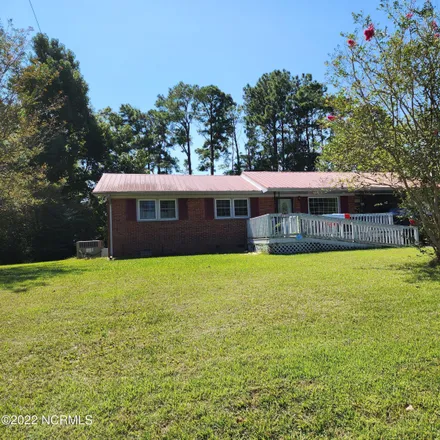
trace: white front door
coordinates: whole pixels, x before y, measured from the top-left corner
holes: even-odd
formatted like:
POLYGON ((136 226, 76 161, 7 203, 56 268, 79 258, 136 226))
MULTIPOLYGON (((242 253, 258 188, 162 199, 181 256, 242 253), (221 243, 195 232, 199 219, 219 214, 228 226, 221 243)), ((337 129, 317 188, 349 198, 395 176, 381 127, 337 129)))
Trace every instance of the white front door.
POLYGON ((289 214, 293 212, 292 207, 292 200, 291 198, 288 198, 284 199, 279 199, 278 202, 278 212, 282 214, 289 214))

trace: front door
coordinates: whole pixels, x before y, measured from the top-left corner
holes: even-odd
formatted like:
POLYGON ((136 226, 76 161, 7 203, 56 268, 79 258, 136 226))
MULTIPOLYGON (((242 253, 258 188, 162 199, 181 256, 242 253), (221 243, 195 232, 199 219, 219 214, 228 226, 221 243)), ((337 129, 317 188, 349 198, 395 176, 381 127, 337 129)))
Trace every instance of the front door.
POLYGON ((282 214, 289 214, 293 212, 292 207, 292 199, 290 198, 286 198, 284 199, 278 199, 278 212, 282 214))

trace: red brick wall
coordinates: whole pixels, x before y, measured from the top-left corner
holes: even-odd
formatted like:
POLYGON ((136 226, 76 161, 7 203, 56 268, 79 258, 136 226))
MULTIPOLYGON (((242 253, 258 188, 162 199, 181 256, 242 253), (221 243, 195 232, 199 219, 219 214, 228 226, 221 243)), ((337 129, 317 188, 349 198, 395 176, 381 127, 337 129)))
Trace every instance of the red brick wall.
MULTIPOLYGON (((243 252, 246 248, 246 219, 205 220, 205 210, 204 199, 188 199, 188 219, 173 221, 151 221, 142 222, 126 220, 126 199, 112 199, 113 221, 113 253, 115 257, 140 256, 141 251, 151 251, 152 255, 192 254, 224 252, 243 252)), ((259 206, 264 206, 264 202, 259 206)))
POLYGON ((275 209, 275 201, 273 197, 267 197, 263 198, 259 198, 259 215, 271 214, 276 212, 275 209))
MULTIPOLYGON (((133 220, 127 220, 126 207, 126 199, 112 199, 113 225, 113 257, 140 256, 141 251, 151 251, 152 255, 194 254, 224 252, 238 252, 246 250, 246 219, 206 220, 205 215, 205 199, 188 199, 188 220, 140 222, 133 220)), ((259 215, 276 212, 274 197, 259 197, 259 215)), ((348 201, 350 213, 356 213, 355 196, 350 195, 348 201)), ((301 212, 300 200, 295 196, 294 201, 294 212, 301 212)))
POLYGON ((349 208, 348 213, 353 214, 357 213, 358 211, 354 195, 349 195, 348 198, 348 206, 349 208))

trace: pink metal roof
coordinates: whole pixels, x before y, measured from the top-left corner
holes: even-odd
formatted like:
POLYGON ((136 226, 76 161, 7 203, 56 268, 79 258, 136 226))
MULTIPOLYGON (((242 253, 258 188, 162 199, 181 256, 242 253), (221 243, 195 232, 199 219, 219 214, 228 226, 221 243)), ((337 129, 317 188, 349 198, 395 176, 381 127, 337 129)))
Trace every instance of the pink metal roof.
POLYGON ((333 189, 353 187, 389 188, 391 182, 390 177, 384 174, 379 175, 375 175, 364 173, 360 175, 356 173, 344 172, 244 172, 243 175, 259 185, 270 190, 284 190, 291 189, 295 190, 302 189, 333 189), (378 181, 384 184, 377 184, 378 181))
POLYGON ((385 174, 380 175, 348 173, 324 172, 244 172, 241 176, 173 175, 141 174, 103 174, 94 191, 95 194, 160 192, 171 193, 175 192, 202 193, 226 193, 230 192, 253 193, 263 193, 268 190, 277 191, 288 190, 295 191, 318 190, 357 189, 361 188, 382 189, 388 189, 392 186, 397 186, 390 176, 385 174), (383 184, 378 183, 382 180, 383 184))
POLYGON ((215 176, 185 175, 141 174, 103 174, 93 192, 97 194, 141 192, 257 192, 261 192, 258 187, 239 176, 215 176))

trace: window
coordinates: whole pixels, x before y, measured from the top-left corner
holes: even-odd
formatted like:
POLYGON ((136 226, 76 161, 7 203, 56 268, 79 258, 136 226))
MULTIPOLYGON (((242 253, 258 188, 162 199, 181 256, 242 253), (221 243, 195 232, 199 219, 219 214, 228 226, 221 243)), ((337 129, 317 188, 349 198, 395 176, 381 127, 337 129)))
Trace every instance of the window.
POLYGON ((338 213, 339 211, 339 207, 338 198, 336 197, 334 198, 326 197, 324 198, 309 198, 309 213, 313 215, 320 215, 338 213))
POLYGON ((231 200, 227 199, 229 200, 216 200, 216 217, 220 218, 231 217, 231 200))
POLYGON ((177 207, 176 200, 138 200, 138 220, 141 221, 164 220, 177 220, 177 207))
POLYGON ((176 211, 176 204, 175 200, 160 200, 160 219, 168 220, 177 218, 176 211))
POLYGON ((156 219, 156 202, 153 200, 142 200, 140 201, 139 202, 139 220, 152 220, 156 219))
POLYGON ((248 199, 215 199, 215 218, 245 218, 249 217, 249 203, 248 199))
POLYGON ((248 200, 246 199, 235 199, 234 202, 234 216, 237 217, 248 217, 248 200))

